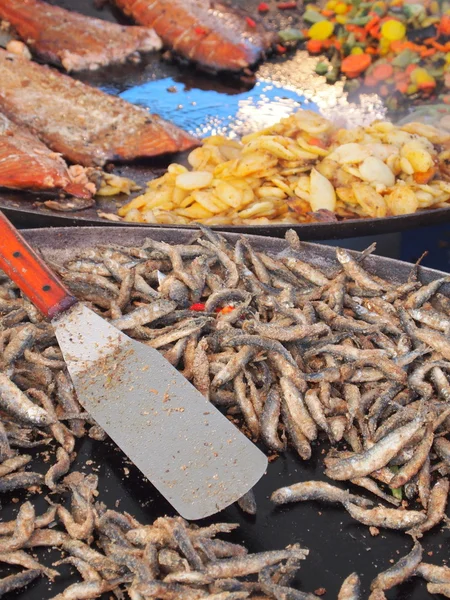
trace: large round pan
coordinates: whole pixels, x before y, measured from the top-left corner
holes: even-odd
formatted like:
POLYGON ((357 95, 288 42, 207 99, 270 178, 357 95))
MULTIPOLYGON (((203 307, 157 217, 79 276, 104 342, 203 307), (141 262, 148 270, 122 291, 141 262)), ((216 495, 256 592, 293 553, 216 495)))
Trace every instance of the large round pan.
MULTIPOLYGON (((252 234, 276 237, 283 237, 288 229, 295 229, 302 240, 323 240, 340 239, 394 233, 426 226, 441 225, 450 221, 450 208, 424 210, 413 214, 383 218, 353 219, 337 222, 322 222, 297 225, 274 224, 263 226, 222 226, 213 228, 228 232, 252 234)), ((102 200, 99 207, 71 213, 61 213, 41 207, 34 207, 29 197, 16 195, 0 196, 0 208, 17 227, 32 228, 42 227, 81 226, 133 227, 147 231, 157 231, 162 227, 168 227, 158 225, 114 222, 98 216, 97 211, 102 210, 109 212, 115 212, 111 207, 112 200, 102 200)), ((196 227, 189 225, 178 229, 188 230, 196 227)))
MULTIPOLYGON (((396 561, 413 545, 406 535, 384 531, 372 539, 367 528, 351 520, 343 509, 308 503, 277 508, 270 504, 268 497, 275 488, 302 480, 322 479, 323 468, 320 450, 315 447, 312 460, 304 464, 291 451, 270 463, 267 474, 256 486, 258 512, 256 517, 244 516, 234 505, 216 517, 227 522, 238 522, 241 526, 234 535, 234 541, 245 542, 251 551, 260 551, 283 547, 290 543, 299 542, 310 549, 310 555, 301 570, 297 583, 303 590, 312 592, 321 588, 326 588, 325 599, 335 600, 341 581, 353 571, 357 571, 363 578, 363 598, 367 598, 370 581, 380 571, 389 568, 391 559, 396 561)), ((80 468, 87 460, 94 461, 85 470, 94 469, 100 479, 100 499, 110 507, 119 506, 120 511, 127 511, 143 522, 148 522, 163 514, 171 512, 171 508, 151 485, 124 458, 120 451, 108 442, 101 443, 83 439, 75 468, 80 468)), ((25 238, 53 259, 69 256, 82 247, 111 244, 111 228, 58 228, 24 231, 25 238)), ((114 244, 134 245, 143 242, 146 237, 177 243, 187 242, 192 235, 191 231, 176 229, 136 229, 122 227, 114 230, 114 244)), ((373 256, 366 260, 367 268, 378 275, 397 281, 404 281, 410 273, 411 265, 390 259, 373 256)), ((449 530, 437 530, 427 533, 422 541, 426 552, 433 553, 426 560, 440 565, 448 556, 449 530)), ((44 600, 51 598, 73 581, 68 569, 62 578, 49 588, 47 582, 38 584, 16 597, 26 600, 33 598, 44 600)), ((421 580, 413 579, 389 594, 389 600, 423 600, 429 596, 421 580)), ((325 268, 335 266, 334 248, 306 243, 303 247, 305 258, 325 268)), ((255 248, 276 253, 287 247, 283 240, 253 236, 248 236, 255 248)), ((3 499, 2 519, 7 520, 12 516, 14 502, 3 499)), ((443 275, 439 272, 425 268, 420 270, 422 279, 427 282, 443 275)), ((238 240, 238 235, 226 234, 231 242, 238 240)), ((450 285, 442 290, 450 296, 450 285)), ((43 464, 43 472, 49 467, 43 464)))
MULTIPOLYGON (((159 54, 150 54, 139 64, 127 64, 76 74, 83 81, 114 94, 126 91, 126 98, 140 102, 139 94, 130 98, 130 93, 146 82, 168 81, 145 98, 145 104, 166 118, 175 120, 178 125, 189 129, 199 112, 199 101, 192 107, 188 95, 174 93, 172 88, 213 93, 214 100, 202 108, 209 118, 224 109, 226 115, 236 115, 237 105, 232 99, 240 98, 239 93, 252 85, 226 75, 208 75, 197 72, 194 65, 187 66, 162 60, 159 54)), ((286 106, 283 102, 295 90, 299 106, 320 108, 326 114, 344 116, 350 120, 360 121, 382 116, 384 111, 380 99, 374 94, 362 99, 360 104, 349 104, 342 91, 342 81, 332 87, 324 82, 324 78, 314 74, 314 60, 303 50, 298 50, 294 55, 276 56, 265 62, 256 74, 260 79, 282 87, 280 94, 281 102, 279 106, 272 106, 269 113, 279 110, 276 114, 284 117, 286 106)), ((66 213, 47 209, 41 204, 46 198, 31 194, 2 191, 0 193, 0 208, 19 227, 118 225, 99 216, 98 212, 116 213, 117 205, 127 202, 124 197, 99 200, 97 207, 66 213)), ((338 239, 397 232, 418 227, 435 225, 450 221, 450 209, 434 209, 409 215, 377 219, 354 219, 337 222, 324 222, 294 226, 303 240, 338 239)), ((122 13, 114 8, 114 3, 95 2, 91 0, 50 0, 53 4, 104 19, 122 22, 128 22, 122 13), (97 7, 106 4, 102 10, 97 7)), ((161 174, 161 167, 167 166, 163 159, 116 167, 115 172, 131 177, 141 185, 161 174)), ((269 0, 271 10, 262 17, 266 24, 278 31, 287 27, 302 26, 298 19, 303 10, 295 11, 278 10, 275 0, 269 0)), ((220 227, 221 230, 282 237, 289 226, 275 224, 268 226, 220 227)), ((245 8, 257 16, 259 0, 231 0, 231 4, 245 8)), ((250 93, 258 97, 256 88, 250 93)), ((141 225, 147 229, 155 226, 141 225)), ((179 159, 171 156, 169 160, 179 159)))

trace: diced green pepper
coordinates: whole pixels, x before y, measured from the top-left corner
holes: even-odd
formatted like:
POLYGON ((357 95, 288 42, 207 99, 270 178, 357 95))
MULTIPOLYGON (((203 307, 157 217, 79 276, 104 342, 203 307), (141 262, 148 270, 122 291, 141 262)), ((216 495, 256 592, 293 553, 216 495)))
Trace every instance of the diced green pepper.
POLYGON ((326 17, 325 17, 320 13, 316 11, 312 10, 306 10, 304 14, 303 15, 303 20, 306 22, 311 23, 315 23, 326 20, 326 17))
POLYGON ((372 19, 372 17, 368 15, 369 16, 359 16, 352 19, 347 22, 350 24, 360 26, 364 26, 369 23, 372 19))
POLYGON ((417 17, 422 14, 426 14, 424 6, 421 4, 405 4, 403 7, 403 11, 407 18, 413 18, 417 17))
POLYGON ((403 496, 402 492, 402 488, 401 487, 399 488, 391 488, 392 494, 394 497, 400 500, 402 500, 403 496))
MULTIPOLYGON (((393 496, 401 501, 403 496, 402 493, 402 487, 398 488, 390 488, 393 496)), ((390 466, 390 470, 394 473, 398 473, 400 467, 396 466, 390 466)))
POLYGON ((416 53, 408 49, 406 49, 399 53, 392 61, 392 66, 404 69, 410 64, 416 62, 420 61, 420 56, 416 53))
POLYGON ((304 34, 303 33, 303 32, 298 29, 292 28, 288 28, 290 29, 285 29, 278 32, 278 34, 282 41, 286 42, 293 41, 303 41, 306 39, 304 34))
POLYGON ((333 67, 331 71, 330 71, 325 75, 327 83, 332 84, 336 83, 339 77, 340 73, 340 68, 338 67, 333 67))
POLYGON ((327 63, 323 62, 318 62, 320 63, 317 63, 315 70, 316 73, 320 75, 325 75, 327 74, 329 69, 329 65, 327 63))
POLYGON ((381 17, 384 16, 385 12, 385 10, 383 7, 379 6, 374 6, 372 10, 375 13, 379 16, 381 17))
POLYGON ((351 93, 357 90, 360 86, 360 82, 356 79, 349 79, 345 82, 344 87, 344 91, 351 93))

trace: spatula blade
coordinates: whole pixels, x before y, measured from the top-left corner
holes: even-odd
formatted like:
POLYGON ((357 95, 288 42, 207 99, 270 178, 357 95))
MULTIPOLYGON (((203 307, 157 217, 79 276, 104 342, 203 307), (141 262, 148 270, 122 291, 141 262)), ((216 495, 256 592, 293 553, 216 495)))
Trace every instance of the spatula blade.
POLYGON ((190 520, 200 519, 218 512, 244 495, 263 475, 267 466, 267 457, 209 402, 156 350, 133 340, 83 305, 78 304, 53 323, 60 346, 80 402, 96 421, 183 517, 190 520))

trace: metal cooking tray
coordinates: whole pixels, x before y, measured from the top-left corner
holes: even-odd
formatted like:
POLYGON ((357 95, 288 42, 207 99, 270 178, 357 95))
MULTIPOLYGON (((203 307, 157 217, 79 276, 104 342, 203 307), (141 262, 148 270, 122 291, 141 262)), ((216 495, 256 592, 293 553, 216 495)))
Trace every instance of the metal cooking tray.
MULTIPOLYGON (((319 588, 327 588, 325 599, 334 600, 342 580, 355 570, 362 576, 363 592, 362 598, 367 598, 370 582, 377 573, 388 568, 392 559, 396 561, 412 547, 411 538, 403 534, 382 530, 377 537, 371 537, 368 528, 352 520, 343 508, 326 506, 312 502, 275 507, 268 499, 274 489, 303 480, 324 479, 320 445, 314 444, 312 460, 303 463, 291 450, 269 464, 268 473, 255 487, 258 506, 256 518, 245 515, 234 505, 213 518, 227 522, 239 522, 240 528, 226 539, 246 544, 252 552, 281 548, 296 541, 310 549, 310 554, 300 570, 297 583, 302 590, 312 592, 319 588)), ((114 444, 85 439, 77 444, 78 458, 72 468, 95 472, 99 477, 99 499, 112 508, 128 512, 144 523, 149 523, 159 516, 172 513, 171 507, 129 462, 114 444), (89 467, 84 463, 93 461, 89 467)), ((111 243, 111 230, 107 228, 62 228, 49 230, 43 229, 22 232, 28 240, 50 257, 57 258, 83 247, 111 243)), ((162 228, 158 230, 131 229, 122 227, 114 230, 114 243, 128 245, 142 243, 146 237, 177 243, 187 242, 192 234, 186 230, 162 228)), ((50 588, 47 581, 41 580, 14 598, 48 600, 75 581, 70 567, 60 567, 63 574, 50 588)), ((448 559, 450 530, 436 527, 422 538, 427 561, 438 564, 448 559)), ((367 269, 390 280, 405 281, 410 273, 411 265, 395 260, 372 256, 367 259, 367 269)), ((414 578, 387 594, 390 600, 423 600, 429 597, 422 580, 414 578)), ((334 264, 334 248, 305 243, 304 248, 305 259, 315 262, 334 264)), ((259 250, 278 252, 286 247, 285 241, 249 235, 250 242, 259 250)), ((2 520, 10 520, 18 509, 12 498, 24 499, 27 494, 17 491, 2 497, 2 520)), ((442 276, 441 272, 424 268, 420 270, 422 279, 427 282, 442 276)), ((37 549, 36 554, 48 564, 49 556, 47 549, 37 549)), ((44 511, 46 503, 42 497, 37 507, 37 515, 44 511)), ((233 243, 238 239, 237 235, 226 235, 233 243)), ((12 571, 2 566, 2 577, 12 571)), ((48 463, 42 463, 42 473, 48 469, 48 463)), ((450 295, 450 285, 442 291, 450 295)), ((54 560, 58 560, 59 552, 53 552, 54 560)))
MULTIPOLYGON (((210 118, 229 105, 230 115, 234 114, 238 95, 252 86, 229 76, 216 76, 199 73, 194 67, 165 61, 157 54, 152 54, 137 65, 131 63, 78 74, 79 79, 113 93, 127 92, 127 97, 139 99, 140 92, 133 91, 146 82, 166 80, 175 84, 175 88, 201 93, 211 91, 214 98, 210 106, 203 106, 203 112, 210 118)), ((379 111, 380 103, 374 94, 364 99, 360 108, 348 104, 342 94, 342 83, 330 86, 314 73, 314 60, 301 50, 292 57, 275 57, 264 63, 257 74, 261 79, 273 81, 276 85, 285 86, 280 99, 270 110, 283 112, 286 108, 286 102, 293 102, 292 96, 300 99, 293 104, 311 106, 317 102, 327 115, 346 114, 351 117, 361 111, 361 117, 379 111)), ((69 213, 52 211, 37 203, 50 196, 1 190, 0 195, 0 207, 15 224, 21 227, 36 227, 74 225, 117 225, 97 215, 97 211, 114 212, 116 207, 128 200, 125 196, 99 200, 97 207, 69 213)), ((378 219, 353 219, 335 223, 323 222, 293 226, 304 240, 342 238, 395 232, 428 225, 441 224, 450 220, 450 209, 434 209, 410 215, 378 219)), ((153 90, 150 104, 156 112, 161 111, 164 117, 174 119, 177 124, 187 127, 194 115, 198 118, 199 107, 183 106, 180 112, 178 102, 187 100, 187 93, 180 94, 181 100, 164 85, 153 90)), ((96 9, 94 0, 49 0, 53 4, 109 20, 117 20, 123 23, 130 22, 109 3, 102 10, 96 9)), ((160 175, 168 163, 166 158, 138 163, 128 166, 119 166, 115 171, 131 177, 141 184, 160 175)), ((296 25, 298 21, 293 12, 275 10, 275 0, 270 0, 273 9, 262 18, 268 25, 278 29, 296 25)), ((226 231, 253 233, 282 237, 289 226, 273 224, 269 226, 219 227, 226 231)), ((258 0, 233 0, 234 4, 244 7, 253 14, 257 14, 258 0)), ((185 157, 170 157, 170 162, 177 160, 185 157)), ((156 225, 141 225, 145 227, 160 227, 156 225)), ((255 91, 255 99, 260 96, 255 91)))

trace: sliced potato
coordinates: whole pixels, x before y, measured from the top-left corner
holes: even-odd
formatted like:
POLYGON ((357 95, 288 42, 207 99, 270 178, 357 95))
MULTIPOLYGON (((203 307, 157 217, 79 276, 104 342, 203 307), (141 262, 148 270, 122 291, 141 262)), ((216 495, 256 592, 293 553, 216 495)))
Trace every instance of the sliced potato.
MULTIPOLYGON (((205 139, 202 146, 193 150, 188 157, 188 167, 173 163, 163 176, 149 182, 145 192, 119 209, 119 215, 132 222, 170 223, 178 224, 196 221, 211 225, 263 224, 272 222, 299 223, 311 221, 311 212, 323 209, 334 212, 341 217, 379 217, 405 214, 433 206, 443 206, 450 201, 450 184, 445 179, 450 171, 447 165, 450 153, 444 146, 434 146, 436 139, 450 141, 449 136, 441 136, 439 131, 419 124, 410 124, 401 128, 388 122, 376 122, 369 126, 338 130, 330 121, 312 111, 300 111, 263 130, 244 137, 239 141, 216 136, 205 139)), ((125 190, 125 181, 110 178, 104 188, 104 194, 125 190)))

